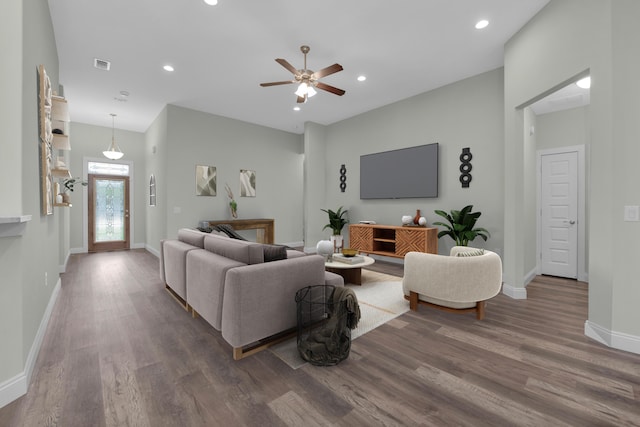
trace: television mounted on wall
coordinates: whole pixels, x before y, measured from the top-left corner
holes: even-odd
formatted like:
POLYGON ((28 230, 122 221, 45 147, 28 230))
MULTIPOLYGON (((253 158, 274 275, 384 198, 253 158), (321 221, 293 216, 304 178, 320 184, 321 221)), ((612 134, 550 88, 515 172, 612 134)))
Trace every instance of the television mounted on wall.
POLYGON ((360 199, 366 199, 433 198, 438 197, 438 157, 439 147, 438 143, 424 145, 364 155, 360 156, 360 199))

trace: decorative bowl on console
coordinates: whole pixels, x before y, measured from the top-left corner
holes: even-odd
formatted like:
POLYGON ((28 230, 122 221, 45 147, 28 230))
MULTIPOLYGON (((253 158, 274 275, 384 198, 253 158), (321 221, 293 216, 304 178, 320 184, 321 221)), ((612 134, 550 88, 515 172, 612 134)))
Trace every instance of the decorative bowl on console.
POLYGON ((357 249, 345 248, 342 249, 342 254, 346 257, 352 257, 356 255, 357 255, 357 249))

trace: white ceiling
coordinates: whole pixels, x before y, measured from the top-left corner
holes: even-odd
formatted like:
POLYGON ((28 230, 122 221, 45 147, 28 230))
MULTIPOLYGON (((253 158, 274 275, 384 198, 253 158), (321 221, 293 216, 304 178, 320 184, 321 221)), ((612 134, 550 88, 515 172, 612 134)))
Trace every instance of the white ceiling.
POLYGON ((220 0, 217 6, 208 6, 201 0, 49 0, 60 64, 60 82, 69 101, 72 121, 111 127, 110 113, 117 113, 116 128, 144 132, 167 103, 301 134, 306 120, 327 125, 503 65, 504 43, 550 0, 423 0, 376 1, 370 0, 220 0), (347 91, 342 97, 321 90, 295 113, 294 84, 262 88, 258 83, 291 79, 292 75, 273 59, 284 58, 297 68, 303 68, 303 56, 299 49, 302 44, 310 45, 307 67, 315 71, 337 62, 344 66, 344 71, 326 77, 321 81, 347 91), (111 71, 93 68, 94 58, 111 61, 111 71), (474 25, 480 19, 489 19, 490 24, 485 30, 475 30, 474 25), (172 74, 163 70, 164 63, 176 68, 172 74), (355 81, 359 74, 367 75, 366 83, 355 81), (125 103, 120 91, 131 93, 125 103))

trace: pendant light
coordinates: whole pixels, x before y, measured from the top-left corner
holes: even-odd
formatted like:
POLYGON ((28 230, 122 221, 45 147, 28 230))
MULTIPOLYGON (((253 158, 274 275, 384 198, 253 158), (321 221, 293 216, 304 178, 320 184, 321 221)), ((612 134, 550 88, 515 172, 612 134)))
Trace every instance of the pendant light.
POLYGON ((124 153, 120 149, 115 140, 114 132, 115 132, 114 122, 116 114, 111 113, 112 119, 112 141, 110 146, 107 151, 103 151, 103 155, 109 159, 113 160, 117 160, 123 157, 124 153))

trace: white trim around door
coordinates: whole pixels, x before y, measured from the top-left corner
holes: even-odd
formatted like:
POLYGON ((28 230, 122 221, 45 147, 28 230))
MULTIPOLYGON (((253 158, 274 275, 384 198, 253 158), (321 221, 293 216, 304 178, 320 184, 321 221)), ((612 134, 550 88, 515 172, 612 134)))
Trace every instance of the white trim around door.
POLYGON ((576 152, 578 159, 578 201, 577 224, 578 254, 577 265, 578 263, 577 280, 588 282, 586 251, 587 244, 586 239, 586 183, 585 160, 585 145, 577 145, 568 147, 540 150, 537 151, 537 224, 537 274, 541 274, 541 253, 542 249, 541 238, 541 219, 540 215, 541 209, 541 185, 542 177, 541 172, 542 156, 576 152))

